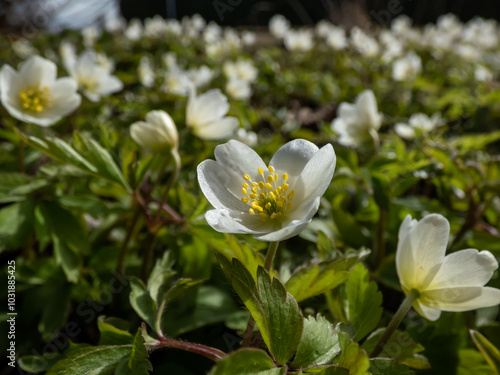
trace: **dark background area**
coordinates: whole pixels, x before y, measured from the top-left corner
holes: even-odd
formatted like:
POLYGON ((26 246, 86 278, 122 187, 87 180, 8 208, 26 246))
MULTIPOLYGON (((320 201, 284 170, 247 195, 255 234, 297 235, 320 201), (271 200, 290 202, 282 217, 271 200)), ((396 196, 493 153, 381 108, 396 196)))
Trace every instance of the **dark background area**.
POLYGON ((200 14, 208 21, 212 20, 220 24, 233 26, 246 25, 266 25, 270 17, 275 14, 283 14, 295 24, 312 24, 322 19, 328 19, 335 23, 350 26, 368 21, 379 22, 386 19, 389 14, 392 18, 400 14, 405 14, 412 18, 416 24, 424 24, 436 21, 439 16, 450 12, 458 15, 462 21, 466 21, 476 16, 500 20, 500 1, 496 0, 370 0, 363 1, 355 0, 312 0, 308 1, 292 0, 265 1, 259 0, 176 0, 175 5, 176 14, 167 14, 167 0, 121 0, 121 7, 123 15, 128 19, 135 17, 143 18, 159 13, 166 17, 171 16, 178 18, 196 13, 200 14))

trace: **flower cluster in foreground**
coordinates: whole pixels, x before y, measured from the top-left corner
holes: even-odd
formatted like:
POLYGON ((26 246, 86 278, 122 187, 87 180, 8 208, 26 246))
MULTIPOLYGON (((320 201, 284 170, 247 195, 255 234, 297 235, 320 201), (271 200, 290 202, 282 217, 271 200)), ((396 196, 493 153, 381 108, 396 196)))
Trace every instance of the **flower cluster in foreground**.
POLYGON ((329 144, 320 149, 309 141, 298 139, 287 143, 277 151, 267 166, 254 151, 243 143, 233 140, 215 148, 215 160, 206 160, 198 166, 198 178, 202 191, 215 209, 206 212, 206 221, 217 231, 227 233, 247 233, 262 241, 280 241, 294 236, 306 227, 318 209, 321 197, 330 183, 335 168, 336 158, 333 147, 329 144))
POLYGON ((396 256, 396 268, 403 290, 407 294, 413 290, 418 291, 418 297, 412 305, 419 314, 432 321, 437 320, 440 316, 442 311, 466 311, 500 304, 500 289, 484 286, 491 278, 498 265, 496 259, 490 252, 471 249, 461 250, 445 256, 450 228, 448 220, 439 214, 430 214, 419 221, 412 219, 409 214, 401 225, 398 235, 399 239, 396 256))

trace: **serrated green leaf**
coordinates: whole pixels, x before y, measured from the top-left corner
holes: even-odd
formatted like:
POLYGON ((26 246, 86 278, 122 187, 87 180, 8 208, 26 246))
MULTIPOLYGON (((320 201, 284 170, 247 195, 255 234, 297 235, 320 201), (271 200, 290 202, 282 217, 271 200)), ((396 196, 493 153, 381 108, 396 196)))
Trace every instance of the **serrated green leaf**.
POLYGON ((127 345, 132 344, 134 339, 132 335, 128 332, 118 328, 109 323, 101 316, 97 322, 100 335, 99 342, 99 346, 118 345, 127 345))
POLYGON ((66 358, 58 362, 50 368, 46 375, 75 375, 90 374, 97 375, 112 374, 121 359, 126 356, 130 355, 132 348, 131 344, 126 346, 104 346, 88 347, 72 351, 66 354, 66 358))
POLYGON ((369 273, 361 263, 357 263, 351 270, 346 285, 346 293, 348 305, 345 310, 347 318, 353 325, 356 331, 356 340, 359 341, 376 327, 381 317, 383 311, 381 307, 382 299, 382 295, 378 290, 375 282, 369 280, 369 273))
POLYGON ((288 293, 282 283, 276 278, 271 279, 270 275, 263 267, 259 267, 257 273, 257 284, 266 323, 265 329, 269 331, 269 340, 268 347, 273 357, 278 365, 284 365, 291 359, 299 344, 303 329, 303 318, 299 308, 297 302, 290 293, 288 293))
POLYGON ((368 370, 370 366, 369 358, 365 350, 361 349, 357 343, 351 340, 346 333, 339 333, 339 342, 341 349, 340 355, 335 358, 333 361, 343 368, 348 369, 350 375, 367 375, 369 374, 368 370))
POLYGON ((145 346, 145 341, 141 333, 141 329, 138 329, 136 334, 133 340, 133 345, 131 353, 129 358, 122 359, 118 365, 116 370, 115 375, 149 375, 147 374, 154 369, 149 361, 149 356, 145 346))
POLYGON ((140 317, 154 330, 155 328, 156 304, 147 290, 146 286, 142 281, 135 277, 132 277, 130 281, 131 291, 129 299, 131 304, 133 308, 140 317))
POLYGON ((397 363, 394 359, 379 358, 375 358, 370 360, 370 372, 374 375, 412 375, 416 373, 406 366, 402 364, 397 363))
POLYGON ((304 325, 302 335, 293 361, 290 365, 294 368, 306 368, 315 365, 322 365, 331 361, 340 351, 338 333, 327 319, 322 316, 318 315, 317 318, 311 317, 304 319, 304 325))
POLYGON ((158 259, 155 264, 148 279, 147 288, 152 298, 158 306, 161 302, 162 297, 166 292, 166 290, 161 291, 161 289, 168 289, 171 285, 167 283, 176 272, 172 268, 174 261, 171 257, 169 250, 163 254, 162 258, 158 259))
POLYGON ((213 367, 209 374, 214 375, 282 375, 286 374, 286 367, 280 368, 276 368, 273 361, 263 350, 251 348, 246 348, 237 350, 221 360, 213 367))
POLYGON ((493 345, 488 339, 479 332, 474 330, 470 330, 470 334, 476 346, 483 355, 489 365, 495 373, 500 373, 500 350, 493 345))
POLYGON ((343 259, 330 262, 325 262, 317 264, 306 265, 296 270, 287 282, 286 287, 288 292, 293 295, 295 299, 299 302, 304 300, 326 292, 335 288, 347 280, 349 274, 345 269, 346 263, 343 259))

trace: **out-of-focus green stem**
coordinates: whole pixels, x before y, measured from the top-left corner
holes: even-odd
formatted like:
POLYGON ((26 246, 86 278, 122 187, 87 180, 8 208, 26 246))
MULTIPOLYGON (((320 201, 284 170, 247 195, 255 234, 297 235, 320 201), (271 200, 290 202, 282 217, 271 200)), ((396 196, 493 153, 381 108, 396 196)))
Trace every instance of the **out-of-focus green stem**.
POLYGON ((271 271, 274 259, 275 256, 279 245, 279 241, 275 241, 277 242, 271 242, 269 245, 265 260, 264 268, 268 271, 271 271))
POLYGON ((388 342, 400 324, 403 319, 411 308, 413 303, 419 296, 419 292, 413 289, 408 294, 398 309, 394 316, 390 322, 381 338, 372 352, 370 357, 377 357, 382 351, 387 342, 388 342))

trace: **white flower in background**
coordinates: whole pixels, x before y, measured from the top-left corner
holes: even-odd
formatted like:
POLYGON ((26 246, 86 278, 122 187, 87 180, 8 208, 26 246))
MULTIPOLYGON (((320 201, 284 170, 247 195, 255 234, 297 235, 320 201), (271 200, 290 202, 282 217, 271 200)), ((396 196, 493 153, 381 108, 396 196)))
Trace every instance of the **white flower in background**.
POLYGON ((475 45, 465 44, 461 43, 461 44, 456 45, 454 49, 455 53, 461 57, 463 59, 471 62, 475 62, 480 61, 483 57, 483 52, 480 48, 475 45))
POLYGON ((422 69, 422 65, 421 58, 416 54, 412 50, 405 56, 394 61, 393 65, 392 76, 393 79, 399 81, 406 81, 415 79, 418 74, 422 69))
POLYGON ((236 133, 236 140, 237 140, 245 144, 250 147, 252 147, 256 146, 258 142, 258 138, 256 133, 250 130, 247 130, 243 128, 239 128, 236 133))
POLYGON ((242 45, 241 38, 240 40, 238 33, 233 29, 228 27, 224 29, 224 33, 223 42, 226 50, 228 51, 241 49, 242 45))
POLYGON ((162 55, 162 60, 165 66, 169 71, 180 70, 180 69, 177 63, 177 55, 173 52, 169 51, 171 52, 167 52, 162 55))
POLYGON ((315 28, 315 32, 319 37, 326 38, 330 32, 332 28, 334 28, 333 24, 327 20, 321 20, 316 24, 315 28))
POLYGON ((215 74, 213 70, 207 66, 203 65, 198 68, 189 69, 185 73, 192 83, 196 89, 206 85, 211 82, 215 74))
POLYGON ((246 60, 241 58, 234 62, 232 61, 226 61, 223 65, 223 71, 227 79, 235 79, 242 80, 248 82, 254 82, 257 78, 258 74, 258 70, 252 62, 251 60, 246 60))
POLYGON ((165 77, 165 81, 161 88, 162 91, 168 93, 181 96, 189 96, 190 92, 194 90, 193 83, 186 73, 180 70, 167 73, 165 77))
POLYGON ((180 22, 176 19, 167 19, 169 20, 164 20, 164 33, 169 34, 172 36, 181 36, 183 31, 182 30, 182 26, 180 22))
POLYGON ((64 65, 68 71, 69 67, 73 66, 77 59, 77 57, 76 46, 72 43, 68 41, 63 41, 59 46, 59 54, 61 55, 62 61, 64 65))
POLYGON ((107 71, 107 72, 111 73, 114 71, 115 65, 113 59, 110 58, 105 54, 101 52, 96 52, 95 55, 97 65, 101 67, 107 71))
POLYGON ((497 22, 494 20, 485 20, 479 17, 473 19, 466 24, 464 28, 461 36, 463 41, 484 49, 494 48, 498 45, 499 39, 499 35, 497 31, 497 22))
POLYGON ((247 46, 251 46, 255 44, 257 39, 256 33, 252 32, 253 31, 244 30, 241 34, 241 40, 243 44, 247 46))
POLYGON ((290 29, 290 23, 284 16, 277 14, 279 15, 275 15, 270 19, 269 24, 269 30, 270 32, 275 38, 280 39, 284 38, 290 29))
POLYGON ((479 65, 475 68, 474 72, 474 76, 477 81, 479 81, 484 82, 493 80, 493 73, 487 68, 481 65, 479 65))
POLYGON ((326 37, 326 42, 328 46, 335 50, 342 50, 346 48, 347 46, 347 39, 345 29, 344 29, 340 27, 331 27, 326 37))
POLYGON ((426 133, 430 132, 443 123, 440 113, 436 113, 431 117, 428 116, 422 113, 418 113, 412 115, 409 119, 408 124, 404 123, 397 123, 395 126, 395 131, 401 138, 409 140, 414 139, 416 136, 417 132, 426 133))
POLYGON ((188 16, 184 16, 181 21, 181 24, 185 34, 192 38, 198 36, 201 31, 206 27, 206 21, 200 14, 196 14, 191 17, 188 16))
POLYGON ((109 18, 105 19, 105 23, 104 28, 107 32, 112 33, 117 33, 122 32, 124 31, 127 24, 126 20, 124 18, 120 17, 111 17, 113 18, 109 18))
POLYGON ((133 18, 135 19, 130 20, 126 29, 125 30, 125 37, 130 40, 135 41, 139 40, 142 36, 143 32, 143 26, 141 20, 139 19, 133 18))
POLYGON ((313 34, 312 30, 306 29, 294 30, 290 29, 286 34, 284 38, 284 42, 285 46, 288 50, 295 51, 305 52, 311 50, 314 45, 313 38, 313 34))
POLYGON ((391 29, 394 33, 403 37, 408 31, 412 30, 412 19, 405 15, 400 15, 394 19, 391 23, 391 29))
POLYGON ((233 140, 215 148, 215 160, 205 160, 198 167, 198 180, 203 193, 215 209, 207 212, 205 217, 209 225, 217 231, 225 233, 243 233, 252 234, 256 239, 264 241, 280 241, 294 236, 306 228, 319 207, 320 199, 329 185, 333 175, 336 159, 333 147, 329 144, 320 149, 315 145, 305 140, 298 139, 287 143, 278 150, 267 166, 254 151, 243 143, 233 140))
POLYGON ((144 148, 156 153, 167 153, 178 148, 178 132, 174 122, 167 112, 160 110, 155 110, 146 114, 145 121, 141 121, 133 123, 130 128, 130 134, 134 141, 144 148))
POLYGON ((366 90, 361 93, 357 97, 354 104, 344 102, 339 105, 337 113, 338 117, 332 121, 332 129, 340 135, 339 143, 346 146, 359 146, 364 142, 371 137, 378 144, 378 134, 377 132, 381 125, 382 121, 382 114, 378 112, 377 104, 374 94, 371 90, 366 90))
POLYGON ((57 67, 53 62, 38 56, 33 56, 19 65, 19 70, 15 71, 10 65, 4 65, 0 71, 0 100, 10 115, 22 121, 43 126, 51 126, 64 116, 74 111, 81 104, 81 98, 77 91, 77 83, 73 78, 67 77, 57 79, 57 67))
POLYGON ((88 26, 81 30, 81 34, 83 38, 83 43, 86 48, 93 48, 94 46, 96 41, 98 40, 102 33, 101 29, 97 27, 93 26, 88 26))
POLYGON ((197 96, 192 92, 189 98, 186 111, 186 125, 191 128, 194 134, 198 137, 205 140, 213 140, 227 138, 235 131, 239 124, 238 118, 225 116, 228 112, 230 107, 226 96, 218 89, 214 89, 197 96))
POLYGON ((74 63, 73 65, 68 67, 69 74, 77 81, 79 87, 84 95, 91 101, 96 102, 100 100, 101 96, 106 96, 115 92, 120 91, 123 87, 123 83, 115 76, 111 75, 109 71, 98 65, 96 54, 93 50, 88 50, 83 53, 74 63))
POLYGON ((382 30, 379 35, 379 40, 382 47, 382 54, 381 58, 383 62, 387 63, 393 61, 397 57, 402 55, 404 51, 404 47, 398 36, 395 35, 392 31, 388 30, 382 30))
POLYGON ((222 35, 222 28, 216 23, 212 21, 205 27, 205 28, 203 32, 203 38, 206 44, 207 43, 212 43, 216 42, 221 39, 222 35))
MULTIPOLYGON (((159 15, 155 15, 154 17, 150 18, 146 18, 144 21, 144 29, 143 34, 148 37, 154 38, 158 38, 162 37, 166 33, 167 25, 165 19, 159 15)), ((179 23, 179 30, 181 27, 179 23)))
POLYGON ((236 78, 230 78, 226 84, 225 90, 232 98, 240 100, 246 100, 250 98, 252 94, 252 90, 249 82, 247 81, 236 78))
POLYGON ((138 71, 139 79, 142 85, 148 88, 150 88, 154 86, 155 82, 155 76, 152 63, 150 58, 147 56, 142 56, 138 67, 138 71))
POLYGON ((490 252, 471 249, 461 250, 445 256, 449 236, 450 228, 448 220, 439 214, 429 214, 419 221, 413 220, 409 214, 400 226, 396 256, 396 268, 403 291, 407 294, 414 289, 420 294, 413 305, 416 311, 424 317, 432 321, 437 320, 440 316, 442 311, 466 311, 500 304, 500 290, 484 286, 490 279, 498 266, 496 259, 490 252))
POLYGON ((368 57, 372 57, 376 56, 379 52, 379 46, 377 40, 363 32, 359 27, 356 26, 351 29, 351 44, 364 56, 368 57))
POLYGON ((12 48, 16 54, 16 55, 22 59, 25 59, 33 55, 34 55, 38 54, 38 50, 34 47, 28 39, 22 38, 12 42, 12 48))

